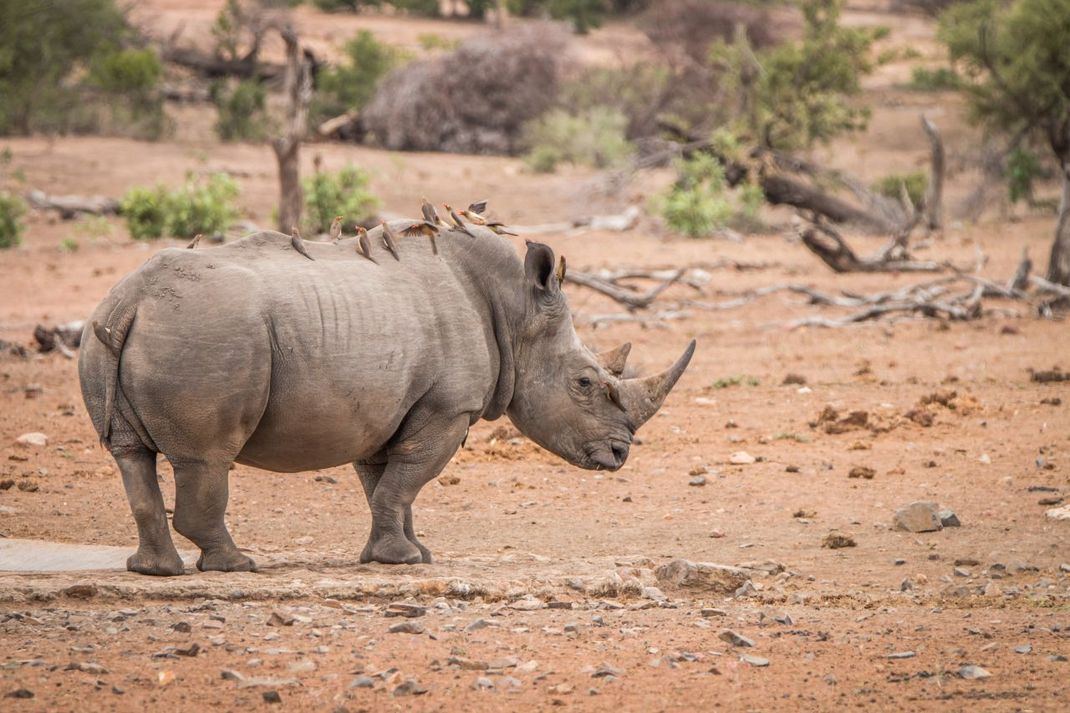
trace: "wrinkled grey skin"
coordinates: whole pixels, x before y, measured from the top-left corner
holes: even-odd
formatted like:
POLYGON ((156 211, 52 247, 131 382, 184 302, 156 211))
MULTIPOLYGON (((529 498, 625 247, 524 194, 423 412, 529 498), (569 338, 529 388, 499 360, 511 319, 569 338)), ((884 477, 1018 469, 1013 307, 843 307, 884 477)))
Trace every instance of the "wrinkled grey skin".
MULTIPOLYGON (((581 468, 616 470, 623 465, 636 427, 653 415, 690 360, 694 342, 670 371, 644 379, 620 379, 627 346, 600 358, 578 341, 548 246, 530 243, 523 264, 508 241, 473 225, 477 237, 449 231, 437 237, 437 256, 425 238, 401 238, 397 260, 382 247, 381 228, 371 231, 372 261, 357 252, 355 238, 334 243, 304 243, 312 260, 295 251, 288 236, 265 231, 216 249, 164 249, 116 286, 89 319, 78 366, 84 399, 96 429, 118 464, 139 533, 139 549, 128 559, 129 570, 156 575, 178 575, 184 570, 171 538, 155 469, 158 452, 172 461, 175 477, 174 528, 201 548, 198 569, 229 571, 256 569, 253 561, 237 549, 225 525, 229 469, 233 461, 283 473, 354 464, 371 508, 372 530, 360 560, 387 563, 430 562, 430 553, 414 536, 411 506, 421 487, 438 475, 464 440, 471 423, 508 414, 518 429, 541 445, 581 468)), ((391 224, 399 232, 411 222, 391 224)))

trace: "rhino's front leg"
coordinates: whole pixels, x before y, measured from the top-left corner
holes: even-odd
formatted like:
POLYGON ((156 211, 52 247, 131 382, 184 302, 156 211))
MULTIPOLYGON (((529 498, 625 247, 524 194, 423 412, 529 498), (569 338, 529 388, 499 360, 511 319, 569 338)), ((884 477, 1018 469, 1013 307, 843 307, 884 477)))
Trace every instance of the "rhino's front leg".
MULTIPOLYGON (((365 461, 354 463, 354 467, 360 479, 370 509, 371 507, 375 490, 386 468, 386 462, 365 461)), ((411 542, 420 550, 422 563, 428 564, 432 563, 432 557, 430 552, 416 537, 413 523, 412 508, 410 504, 405 509, 404 525, 403 530, 407 539, 411 542)), ((370 559, 363 559, 366 556, 370 557, 370 552, 367 545, 362 555, 362 561, 370 561, 370 559)))
MULTIPOLYGON (((410 434, 402 436, 390 446, 386 466, 374 487, 370 499, 372 528, 369 540, 361 556, 361 562, 378 562, 388 564, 414 564, 431 560, 430 552, 416 542, 412 526, 411 506, 421 488, 440 473, 460 445, 468 429, 469 419, 466 414, 446 421, 432 419, 410 434)), ((362 485, 366 477, 362 474, 362 485)))

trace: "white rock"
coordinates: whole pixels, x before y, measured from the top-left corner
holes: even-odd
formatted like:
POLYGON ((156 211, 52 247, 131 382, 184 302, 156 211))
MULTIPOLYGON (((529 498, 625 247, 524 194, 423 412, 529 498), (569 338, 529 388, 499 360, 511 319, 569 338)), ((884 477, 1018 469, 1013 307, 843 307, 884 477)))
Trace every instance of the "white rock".
POLYGON ((1047 510, 1046 515, 1049 519, 1058 520, 1070 520, 1070 504, 1061 507, 1053 508, 1047 510))
POLYGON ((21 446, 29 448, 39 448, 46 447, 48 443, 48 438, 44 433, 36 432, 30 432, 22 435, 17 438, 16 443, 21 446))
POLYGON ((739 451, 731 455, 729 461, 730 463, 739 465, 752 464, 756 462, 756 458, 745 451, 739 451))

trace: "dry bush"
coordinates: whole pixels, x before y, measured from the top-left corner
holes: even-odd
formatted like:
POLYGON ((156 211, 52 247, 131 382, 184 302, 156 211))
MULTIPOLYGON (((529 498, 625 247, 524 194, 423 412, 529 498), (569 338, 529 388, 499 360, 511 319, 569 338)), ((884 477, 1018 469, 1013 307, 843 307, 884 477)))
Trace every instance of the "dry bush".
POLYGON ((454 52, 414 62, 396 70, 386 77, 362 117, 363 126, 384 147, 394 150, 424 150, 469 153, 515 153, 523 148, 523 125, 552 106, 557 96, 565 60, 569 33, 563 27, 549 23, 519 26, 505 33, 479 36, 466 41, 454 52))
POLYGON ((752 48, 759 49, 776 44, 784 39, 785 22, 775 20, 774 14, 768 9, 747 4, 727 2, 710 2, 706 0, 667 0, 658 3, 645 14, 641 26, 653 44, 670 58, 685 59, 697 65, 708 65, 710 46, 716 40, 731 42, 735 36, 737 26, 742 26, 752 48))

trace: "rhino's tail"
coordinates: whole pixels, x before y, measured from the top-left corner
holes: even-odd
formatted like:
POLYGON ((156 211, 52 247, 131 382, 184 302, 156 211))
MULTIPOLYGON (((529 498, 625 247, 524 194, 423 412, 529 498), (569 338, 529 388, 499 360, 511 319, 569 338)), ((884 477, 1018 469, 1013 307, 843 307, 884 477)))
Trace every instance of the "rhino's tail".
POLYGON ((111 439, 112 421, 114 416, 119 385, 119 373, 121 354, 128 333, 136 315, 136 305, 121 301, 109 315, 104 325, 97 321, 92 321, 92 328, 96 337, 107 349, 107 366, 105 376, 105 399, 103 421, 100 432, 100 442, 106 449, 111 450, 111 439))

